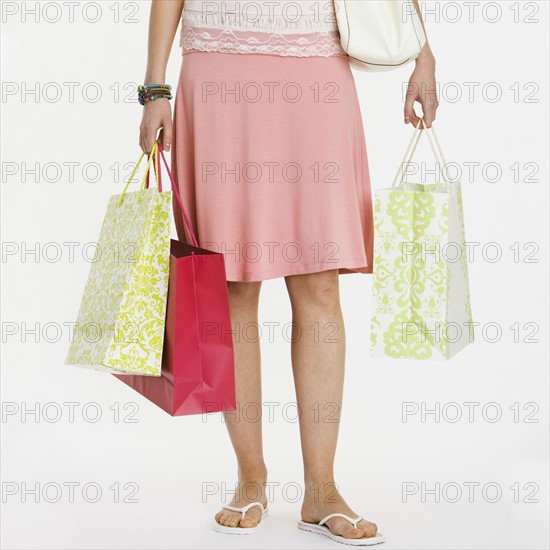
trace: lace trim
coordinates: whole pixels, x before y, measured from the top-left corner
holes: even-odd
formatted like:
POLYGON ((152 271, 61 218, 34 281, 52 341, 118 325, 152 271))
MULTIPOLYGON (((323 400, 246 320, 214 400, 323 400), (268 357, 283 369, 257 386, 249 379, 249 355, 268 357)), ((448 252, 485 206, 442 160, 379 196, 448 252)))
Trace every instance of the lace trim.
POLYGON ((223 10, 212 12, 184 9, 182 15, 182 25, 186 26, 216 29, 248 30, 257 32, 294 33, 321 32, 336 31, 338 27, 333 5, 329 12, 325 8, 324 13, 306 15, 302 14, 289 17, 282 15, 258 15, 250 16, 245 13, 224 11, 223 10))
POLYGON ((253 54, 266 54, 301 57, 318 56, 327 57, 337 55, 346 55, 340 43, 340 37, 338 32, 319 32, 297 35, 286 35, 275 33, 248 32, 202 28, 196 28, 185 26, 181 28, 180 45, 184 51, 195 50, 210 52, 253 54))

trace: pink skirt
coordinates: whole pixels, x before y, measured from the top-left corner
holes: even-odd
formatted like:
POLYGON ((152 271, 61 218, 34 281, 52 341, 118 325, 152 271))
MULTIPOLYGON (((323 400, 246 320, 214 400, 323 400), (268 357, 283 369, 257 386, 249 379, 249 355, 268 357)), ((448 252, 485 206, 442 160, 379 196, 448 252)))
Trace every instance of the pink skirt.
MULTIPOLYGON (((228 281, 259 281, 279 277, 338 269, 339 273, 372 273, 373 237, 372 199, 364 131, 354 80, 346 57, 288 57, 260 54, 241 54, 193 51, 184 53, 179 81, 175 98, 172 155, 172 170, 200 246, 224 254, 228 281)), ((191 242, 174 199, 175 223, 180 240, 191 242)))

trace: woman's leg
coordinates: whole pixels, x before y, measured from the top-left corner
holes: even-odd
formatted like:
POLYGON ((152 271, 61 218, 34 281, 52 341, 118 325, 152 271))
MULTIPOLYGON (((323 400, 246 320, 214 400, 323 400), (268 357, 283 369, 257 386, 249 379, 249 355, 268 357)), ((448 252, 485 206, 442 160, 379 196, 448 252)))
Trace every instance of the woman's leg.
MULTIPOLYGON (((229 300, 234 343, 236 390, 237 411, 223 413, 238 463, 238 482, 235 495, 230 505, 240 507, 254 501, 260 501, 266 507, 265 483, 267 472, 263 457, 261 413, 262 408, 260 358, 260 347, 258 335, 258 306, 261 282, 242 283, 238 282, 228 282, 229 300), (258 411, 260 416, 256 422, 256 415, 249 414, 250 420, 240 412, 249 403, 256 403, 248 410, 258 411)), ((256 526, 261 519, 262 511, 257 506, 251 508, 241 522, 241 514, 223 509, 214 516, 220 524, 232 527, 240 526, 247 528, 256 526)))
MULTIPOLYGON (((285 277, 292 306, 293 322, 292 364, 298 405, 301 412, 300 429, 304 468, 305 496, 301 512, 303 521, 317 522, 330 513, 340 512, 354 518, 358 515, 351 510, 338 491, 334 479, 333 467, 338 434, 343 391, 345 356, 345 332, 339 297, 339 277, 336 269, 318 273, 285 277)), ((333 518, 325 524, 334 533, 349 538, 359 538, 376 535, 377 526, 365 520, 361 521, 356 529, 343 518, 333 518)))

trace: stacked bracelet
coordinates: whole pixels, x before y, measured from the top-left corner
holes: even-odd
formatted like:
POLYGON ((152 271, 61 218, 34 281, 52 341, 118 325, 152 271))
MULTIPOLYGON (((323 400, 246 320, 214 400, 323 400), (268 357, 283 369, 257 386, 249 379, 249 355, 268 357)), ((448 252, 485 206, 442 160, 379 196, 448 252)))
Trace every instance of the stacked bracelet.
POLYGON ((172 99, 171 91, 172 87, 167 84, 148 84, 144 85, 138 85, 138 100, 141 105, 145 105, 147 102, 157 100, 155 99, 161 98, 172 99))

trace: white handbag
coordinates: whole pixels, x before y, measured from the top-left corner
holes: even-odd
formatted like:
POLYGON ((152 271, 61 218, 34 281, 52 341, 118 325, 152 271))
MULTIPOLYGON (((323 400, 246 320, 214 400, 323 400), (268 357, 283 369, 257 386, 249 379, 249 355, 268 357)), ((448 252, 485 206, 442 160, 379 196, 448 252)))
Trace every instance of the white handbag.
POLYGON ((412 0, 334 0, 336 14, 342 47, 349 56, 350 65, 354 68, 365 71, 383 71, 401 67, 417 58, 427 39, 418 15, 412 0))

